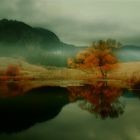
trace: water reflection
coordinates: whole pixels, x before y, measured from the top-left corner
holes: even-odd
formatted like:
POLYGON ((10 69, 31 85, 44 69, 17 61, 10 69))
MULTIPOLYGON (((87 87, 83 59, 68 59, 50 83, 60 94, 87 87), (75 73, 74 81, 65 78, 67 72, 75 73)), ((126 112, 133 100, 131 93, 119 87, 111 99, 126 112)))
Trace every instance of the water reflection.
POLYGON ((115 118, 119 117, 124 113, 124 109, 125 105, 120 99, 121 95, 126 98, 138 97, 140 98, 139 94, 139 90, 135 89, 140 89, 139 82, 133 84, 133 93, 128 91, 128 89, 123 89, 116 85, 106 83, 107 82, 99 81, 93 84, 82 86, 72 86, 64 88, 60 87, 44 87, 36 88, 32 89, 25 93, 22 84, 14 82, 5 83, 1 83, 0 88, 0 133, 2 132, 9 133, 22 131, 30 127, 39 122, 44 122, 56 117, 60 112, 63 107, 71 102, 81 101, 79 103, 80 108, 89 112, 93 114, 97 117, 102 119, 111 118, 115 118))
POLYGON ((133 84, 132 89, 132 90, 135 96, 136 95, 140 100, 140 81, 137 81, 137 82, 133 84))
POLYGON ((18 132, 26 129, 32 126, 38 122, 41 122, 49 120, 53 118, 58 115, 58 114, 64 105, 68 103, 69 101, 67 93, 67 89, 62 88, 58 87, 53 88, 51 87, 42 87, 40 88, 34 89, 29 91, 23 96, 18 96, 0 99, 0 133, 3 132, 7 133, 18 132))
POLYGON ((94 85, 87 85, 84 87, 70 87, 68 88, 71 93, 70 95, 70 99, 72 102, 78 100, 82 100, 81 104, 80 102, 80 107, 83 109, 87 110, 92 113, 94 113, 97 117, 101 117, 103 119, 110 117, 111 118, 119 117, 119 115, 123 114, 124 110, 124 107, 123 102, 122 104, 120 100, 119 102, 119 98, 122 94, 122 89, 120 88, 107 85, 106 82, 98 82, 94 85))
POLYGON ((23 90, 24 92, 24 86, 19 82, 14 81, 10 80, 12 81, 0 81, 0 98, 5 98, 15 96, 23 95, 24 94, 23 90))

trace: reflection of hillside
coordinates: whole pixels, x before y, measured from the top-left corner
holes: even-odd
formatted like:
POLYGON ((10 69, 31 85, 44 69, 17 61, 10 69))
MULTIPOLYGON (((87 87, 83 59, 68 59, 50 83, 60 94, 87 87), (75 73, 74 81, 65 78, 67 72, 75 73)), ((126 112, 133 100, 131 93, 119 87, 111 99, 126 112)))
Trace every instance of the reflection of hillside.
POLYGON ((108 117, 113 118, 117 117, 121 114, 123 113, 123 107, 124 107, 122 103, 120 102, 118 98, 121 96, 122 92, 123 91, 119 88, 110 86, 107 86, 105 82, 97 82, 97 84, 95 85, 88 85, 84 87, 70 87, 68 88, 70 91, 71 92, 70 97, 71 101, 82 100, 82 102, 80 105, 82 109, 85 109, 89 111, 90 112, 95 114, 103 119, 107 118, 108 117))
POLYGON ((30 90, 30 91, 23 96, 20 96, 3 99, 0 100, 0 132, 5 132, 7 133, 16 132, 27 129, 38 122, 41 122, 49 120, 57 116, 63 106, 69 102, 68 99, 68 97, 67 90, 63 88, 57 87, 53 88, 49 87, 41 87, 39 88, 30 90))
POLYGON ((139 99, 140 97, 140 80, 136 82, 135 82, 132 88, 132 90, 135 96, 136 95, 139 99))
POLYGON ((23 91, 24 88, 21 83, 20 85, 20 82, 10 82, 6 81, 8 82, 4 81, 2 82, 0 82, 0 98, 5 98, 15 96, 19 96, 24 94, 23 91))

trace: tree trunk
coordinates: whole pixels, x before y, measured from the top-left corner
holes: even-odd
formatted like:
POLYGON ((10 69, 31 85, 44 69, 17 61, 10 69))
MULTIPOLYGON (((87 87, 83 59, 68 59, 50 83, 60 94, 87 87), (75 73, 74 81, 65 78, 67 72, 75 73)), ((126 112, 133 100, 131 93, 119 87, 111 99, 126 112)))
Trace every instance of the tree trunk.
MULTIPOLYGON (((106 79, 107 77, 107 75, 102 69, 100 65, 100 69, 103 79, 106 79)), ((105 81, 105 86, 107 86, 107 81, 105 81)))

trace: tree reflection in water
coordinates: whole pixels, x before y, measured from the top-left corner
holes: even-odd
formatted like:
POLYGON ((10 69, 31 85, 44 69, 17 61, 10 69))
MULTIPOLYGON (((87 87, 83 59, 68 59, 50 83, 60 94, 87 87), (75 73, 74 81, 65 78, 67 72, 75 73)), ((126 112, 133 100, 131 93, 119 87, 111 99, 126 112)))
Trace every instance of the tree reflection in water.
POLYGON ((14 81, 4 81, 0 82, 0 98, 5 98, 15 96, 19 96, 24 94, 23 91, 24 87, 23 86, 20 82, 14 81))
POLYGON ((135 96, 136 95, 140 100, 140 80, 136 82, 135 82, 133 86, 132 85, 132 90, 135 96))
POLYGON ((31 127, 37 123, 48 121, 51 119, 52 119, 57 116, 60 112, 63 106, 69 103, 68 92, 66 88, 56 87, 38 87, 40 88, 35 88, 23 94, 25 95, 21 96, 17 96, 17 95, 13 97, 10 96, 10 93, 7 94, 7 98, 5 95, 5 98, 0 98, 0 133, 10 133, 19 132, 27 129, 31 127), (9 94, 9 98, 8 96, 9 94))
POLYGON ((119 115, 123 114, 124 104, 119 101, 119 97, 122 95, 122 91, 121 88, 120 88, 113 86, 106 85, 106 82, 99 81, 101 82, 97 82, 96 85, 89 85, 78 87, 70 87, 68 88, 71 94, 70 93, 70 97, 69 97, 71 102, 78 101, 76 100, 81 100, 80 105, 81 108, 87 110, 92 113, 94 113, 97 117, 101 117, 103 119, 110 118, 114 118, 119 117, 119 115))

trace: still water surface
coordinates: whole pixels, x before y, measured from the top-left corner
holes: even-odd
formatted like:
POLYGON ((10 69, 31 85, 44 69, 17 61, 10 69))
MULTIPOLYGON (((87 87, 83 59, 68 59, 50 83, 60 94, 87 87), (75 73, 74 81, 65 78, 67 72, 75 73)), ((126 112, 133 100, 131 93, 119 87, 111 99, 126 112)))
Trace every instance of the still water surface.
POLYGON ((8 97, 0 99, 0 140, 59 140, 57 139, 66 140, 105 140, 103 139, 112 140, 140 140, 140 101, 136 94, 126 90, 113 89, 109 87, 104 89, 103 87, 96 90, 92 87, 88 85, 84 87, 70 87, 66 88, 56 87, 42 87, 30 90, 25 94, 21 96, 8 97), (107 95, 103 93, 107 93, 111 96, 105 96, 107 95))

